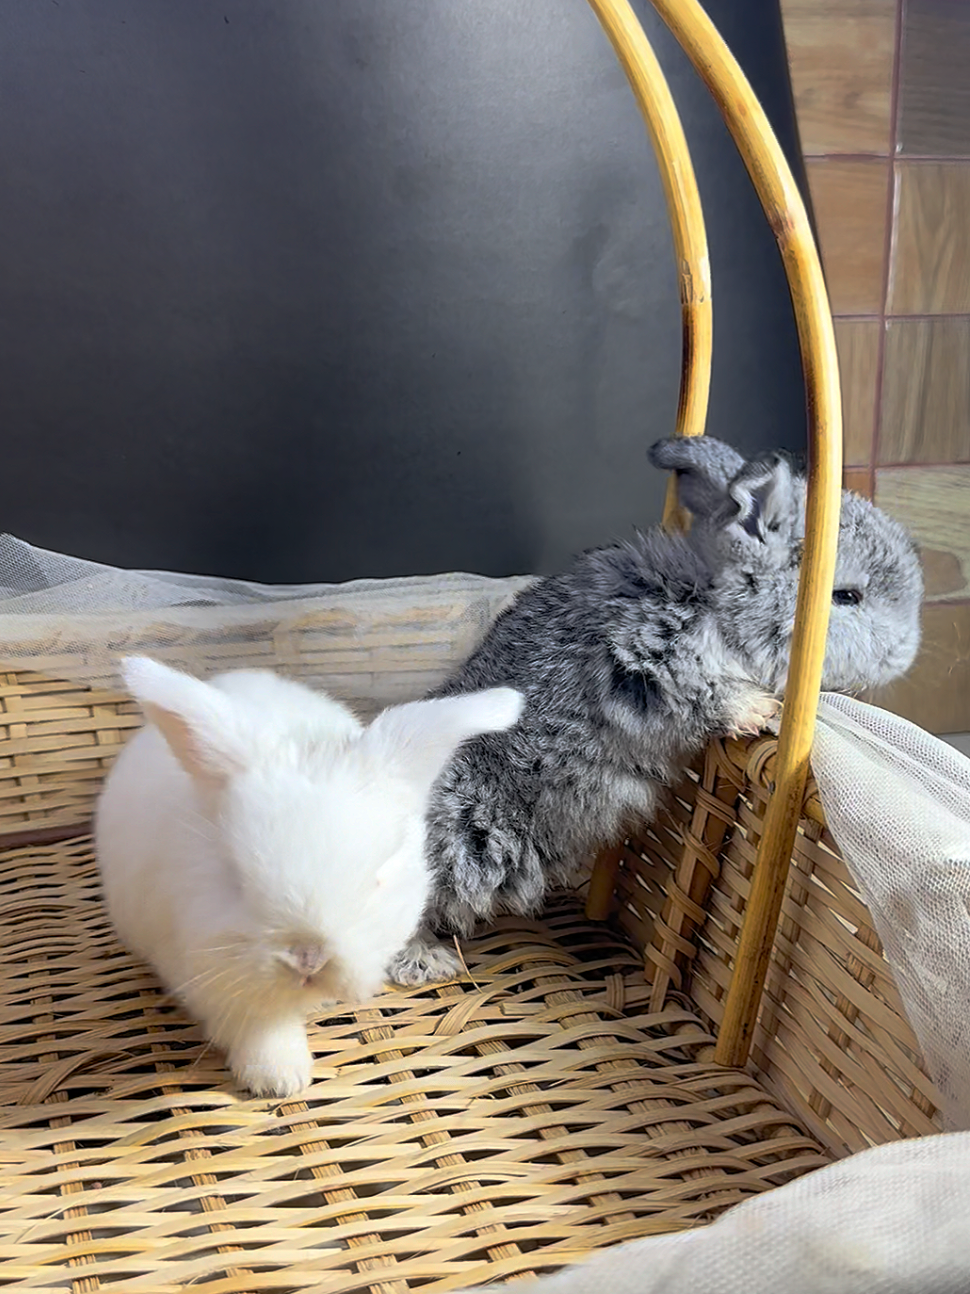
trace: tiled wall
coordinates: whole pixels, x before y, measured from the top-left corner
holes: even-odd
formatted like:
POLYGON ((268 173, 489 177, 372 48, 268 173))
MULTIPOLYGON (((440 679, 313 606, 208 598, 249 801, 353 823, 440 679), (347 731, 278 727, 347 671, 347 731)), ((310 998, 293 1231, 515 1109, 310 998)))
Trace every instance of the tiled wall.
POLYGON ((927 583, 923 650, 911 677, 876 699, 939 734, 970 729, 970 0, 782 0, 800 131, 836 326, 844 394, 846 485, 872 497, 911 528, 922 547, 927 583))

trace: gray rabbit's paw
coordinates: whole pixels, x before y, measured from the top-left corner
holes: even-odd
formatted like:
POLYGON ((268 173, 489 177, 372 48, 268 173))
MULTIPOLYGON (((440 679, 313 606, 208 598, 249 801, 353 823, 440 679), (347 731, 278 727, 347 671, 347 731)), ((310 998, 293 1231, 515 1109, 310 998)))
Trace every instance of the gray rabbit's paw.
POLYGON ((737 694, 732 698, 729 708, 725 731, 730 736, 756 735, 770 729, 781 710, 781 701, 753 685, 738 690, 737 694))
POLYGON ((455 979, 465 972, 457 953, 428 934, 417 933, 392 960, 387 969, 388 979, 399 986, 418 987, 422 985, 455 979))

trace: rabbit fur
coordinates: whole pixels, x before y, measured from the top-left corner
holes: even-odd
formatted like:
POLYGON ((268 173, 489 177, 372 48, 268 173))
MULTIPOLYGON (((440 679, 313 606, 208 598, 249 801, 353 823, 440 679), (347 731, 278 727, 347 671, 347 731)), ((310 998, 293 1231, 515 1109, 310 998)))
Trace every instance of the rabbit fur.
POLYGON ((431 785, 459 744, 473 735, 506 728, 519 718, 523 698, 507 688, 389 708, 366 729, 337 701, 266 671, 240 670, 204 682, 143 657, 124 660, 121 672, 150 723, 127 744, 110 772, 96 811, 95 840, 109 914, 123 943, 147 962, 204 1027, 208 1039, 225 1050, 235 1079, 257 1095, 288 1096, 309 1084, 312 1064, 305 1024, 308 1013, 324 1004, 369 998, 382 988, 386 963, 418 926, 429 892, 424 819, 431 785))
MULTIPOLYGON (((497 618, 481 645, 434 695, 454 695, 500 683, 521 689, 527 698, 523 719, 511 732, 480 736, 457 752, 431 793, 427 845, 435 886, 427 920, 390 967, 391 978, 412 985, 456 972, 455 958, 428 931, 439 926, 463 933, 502 911, 533 913, 550 885, 569 883, 597 848, 619 841, 635 824, 651 820, 661 792, 714 734, 756 733, 775 715, 786 684, 805 522, 806 482, 778 455, 747 462, 730 446, 706 437, 659 441, 648 454, 653 465, 677 472, 680 501, 693 516, 689 533, 669 533, 659 526, 626 543, 586 552, 563 574, 539 579, 497 618)), ((883 684, 907 671, 919 646, 922 579, 917 550, 901 526, 860 496, 843 491, 837 566, 822 688, 849 692, 883 684)))

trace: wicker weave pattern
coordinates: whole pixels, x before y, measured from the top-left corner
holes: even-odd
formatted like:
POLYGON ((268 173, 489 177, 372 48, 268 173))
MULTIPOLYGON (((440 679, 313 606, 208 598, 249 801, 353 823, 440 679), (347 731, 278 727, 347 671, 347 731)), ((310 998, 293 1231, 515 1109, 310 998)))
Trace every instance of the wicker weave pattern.
POLYGON ((30 672, 2 674, 0 684, 0 841, 6 834, 23 832, 33 826, 51 827, 82 824, 90 820, 95 800, 108 767, 120 749, 125 734, 142 723, 133 703, 121 693, 88 689, 30 672))
MULTIPOLYGON (((755 1070, 802 1126, 832 1153, 843 1154, 876 1141, 938 1129, 937 1102, 869 918, 824 827, 818 798, 810 784, 753 1057, 755 1070)), ((751 742, 715 743, 676 791, 650 831, 621 850, 617 888, 621 926, 635 947, 643 949, 651 993, 636 1000, 638 1008, 660 1013, 671 1001, 690 1003, 715 1030, 720 1021, 777 748, 770 738, 751 742)), ((30 671, 3 675, 0 777, 0 837, 16 844, 18 833, 85 827, 105 771, 127 733, 140 723, 132 703, 115 691, 89 690, 30 671)), ((28 855, 14 852, 9 865, 26 867, 28 855)), ((236 654, 219 665, 245 663, 236 654)), ((243 654, 263 651, 254 641, 243 654)))
MULTIPOLYGON (((937 1100, 870 917, 827 830, 814 784, 809 784, 752 1055, 754 1070, 822 1144, 839 1157, 879 1142, 940 1131, 937 1100)), ((777 742, 765 737, 748 742, 713 743, 707 753, 689 817, 681 799, 668 816, 684 840, 674 874, 653 881, 652 892, 664 895, 663 915, 647 948, 648 974, 653 982, 651 1009, 659 1009, 667 998, 667 985, 682 989, 715 1031, 720 1026, 774 768, 777 742)), ((644 888, 635 867, 624 888, 644 888)))
POLYGON ((510 920, 466 950, 471 979, 420 993, 390 992, 367 1007, 323 1022, 313 1030, 316 1082, 305 1100, 284 1104, 240 1099, 214 1053, 147 972, 117 946, 100 903, 89 839, 7 852, 0 862, 0 937, 3 943, 0 1138, 0 1263, 9 1289, 62 1288, 72 1266, 80 1289, 170 1290, 185 1284, 210 1292, 317 1287, 336 1291, 436 1289, 521 1271, 553 1267, 605 1243, 704 1222, 729 1204, 824 1162, 825 1157, 750 1076, 710 1065, 711 1035, 692 1012, 674 1007, 650 1015, 639 959, 604 928, 584 921, 574 900, 563 900, 544 924, 510 920))

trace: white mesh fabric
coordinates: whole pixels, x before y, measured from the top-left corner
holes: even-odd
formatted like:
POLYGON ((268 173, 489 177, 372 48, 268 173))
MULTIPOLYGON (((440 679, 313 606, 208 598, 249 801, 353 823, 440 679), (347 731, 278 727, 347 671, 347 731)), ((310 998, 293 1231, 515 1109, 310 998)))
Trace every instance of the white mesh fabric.
POLYGON ((0 659, 9 666, 31 669, 53 678, 113 689, 118 687, 118 657, 142 652, 203 676, 225 668, 267 666, 326 689, 367 716, 383 706, 420 697, 471 652, 501 610, 529 578, 494 579, 463 574, 388 580, 361 580, 338 585, 274 586, 165 572, 123 570, 49 552, 6 535, 0 537, 0 659))
POLYGON ((826 694, 821 699, 812 763, 827 823, 870 912, 930 1073, 943 1098, 945 1128, 970 1129, 970 759, 898 716, 840 695, 826 694))
MULTIPOLYGON (((736 1205, 709 1227, 632 1242, 603 1252, 578 1265, 520 1287, 539 1294, 966 1294, 970 1289, 970 1133, 959 1133, 888 1144, 863 1152, 736 1205)), ((496 1291, 517 1287, 504 1285, 488 1287, 496 1291)))

